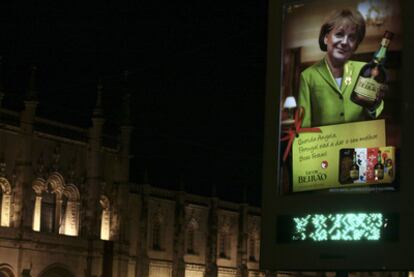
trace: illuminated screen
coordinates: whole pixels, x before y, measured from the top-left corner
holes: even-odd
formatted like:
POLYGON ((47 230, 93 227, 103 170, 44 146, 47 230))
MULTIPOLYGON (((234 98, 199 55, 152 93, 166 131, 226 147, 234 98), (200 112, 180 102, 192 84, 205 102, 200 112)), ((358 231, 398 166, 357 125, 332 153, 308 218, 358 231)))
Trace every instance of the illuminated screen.
POLYGON ((377 0, 372 1, 340 0, 312 0, 283 5, 282 41, 282 71, 280 93, 280 145, 280 157, 279 182, 282 193, 299 192, 317 190, 340 191, 392 191, 398 188, 402 96, 401 87, 401 54, 402 46, 401 11, 399 1, 377 0))
POLYGON ((382 213, 330 213, 328 214, 308 214, 300 216, 282 216, 278 218, 279 225, 278 230, 278 240, 282 242, 305 241, 319 242, 330 241, 374 241, 396 239, 397 235, 397 217, 394 215, 385 215, 382 213))

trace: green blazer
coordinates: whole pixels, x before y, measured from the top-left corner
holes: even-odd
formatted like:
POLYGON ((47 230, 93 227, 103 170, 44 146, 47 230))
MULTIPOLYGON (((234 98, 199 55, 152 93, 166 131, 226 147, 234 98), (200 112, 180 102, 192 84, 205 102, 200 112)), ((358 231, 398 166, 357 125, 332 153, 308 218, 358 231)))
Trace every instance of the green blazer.
POLYGON ((299 106, 303 107, 305 112, 302 127, 320 126, 367 120, 378 117, 383 109, 383 102, 375 111, 371 112, 359 105, 351 101, 350 97, 361 69, 365 63, 356 61, 348 61, 344 66, 344 72, 342 80, 341 87, 339 87, 332 74, 325 59, 309 67, 301 73, 299 92, 299 106))

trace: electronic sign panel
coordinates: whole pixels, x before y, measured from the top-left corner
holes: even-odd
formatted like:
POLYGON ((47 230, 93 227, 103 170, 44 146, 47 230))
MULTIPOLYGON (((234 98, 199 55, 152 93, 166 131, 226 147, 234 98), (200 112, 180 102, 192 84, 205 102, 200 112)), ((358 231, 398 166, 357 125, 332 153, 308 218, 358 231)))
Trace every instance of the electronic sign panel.
POLYGON ((408 2, 383 0, 325 0, 269 1, 268 58, 263 181, 262 268, 273 270, 407 270, 414 268, 414 255, 404 255, 402 251, 414 246, 414 241, 409 234, 414 232, 414 209, 410 203, 414 190, 409 177, 410 154, 414 151, 408 139, 411 132, 409 107, 414 103, 410 90, 410 62, 414 60, 410 50, 413 30, 408 13, 412 5, 408 2))

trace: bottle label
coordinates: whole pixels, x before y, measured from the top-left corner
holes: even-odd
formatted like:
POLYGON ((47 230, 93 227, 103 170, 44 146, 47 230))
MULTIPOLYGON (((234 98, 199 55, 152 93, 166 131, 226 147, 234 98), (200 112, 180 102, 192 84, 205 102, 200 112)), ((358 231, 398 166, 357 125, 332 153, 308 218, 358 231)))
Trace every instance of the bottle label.
POLYGON ((384 173, 383 169, 375 169, 375 180, 382 180, 384 177, 384 173))
POLYGON ((388 86, 384 84, 379 83, 373 79, 360 76, 354 89, 355 92, 360 96, 368 100, 369 101, 375 101, 377 97, 377 94, 381 91, 386 91, 388 88, 388 86))
POLYGON ((351 169, 350 172, 350 178, 353 180, 357 180, 359 177, 359 170, 355 169, 351 169))

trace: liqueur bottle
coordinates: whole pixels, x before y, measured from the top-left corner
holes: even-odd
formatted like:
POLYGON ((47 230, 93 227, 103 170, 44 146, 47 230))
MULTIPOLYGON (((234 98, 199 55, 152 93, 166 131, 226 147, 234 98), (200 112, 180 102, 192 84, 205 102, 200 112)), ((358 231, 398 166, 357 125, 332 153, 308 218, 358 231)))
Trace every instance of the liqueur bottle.
POLYGON ((384 178, 384 165, 382 164, 381 151, 378 151, 378 154, 377 163, 374 167, 374 171, 375 179, 376 181, 381 180, 384 178))
POLYGON ((350 178, 354 181, 359 179, 359 167, 357 163, 356 154, 355 150, 354 152, 353 150, 353 161, 349 172, 350 178))
POLYGON ((373 60, 363 66, 359 74, 359 76, 351 96, 351 100, 355 103, 369 109, 375 108, 379 106, 388 88, 386 81, 386 72, 383 63, 384 63, 388 47, 394 34, 392 32, 386 31, 383 36, 379 50, 374 55, 373 60))

